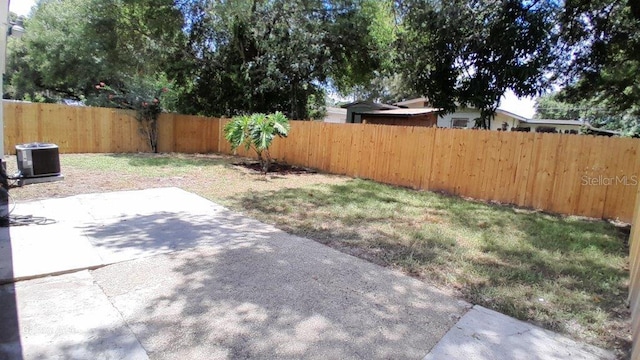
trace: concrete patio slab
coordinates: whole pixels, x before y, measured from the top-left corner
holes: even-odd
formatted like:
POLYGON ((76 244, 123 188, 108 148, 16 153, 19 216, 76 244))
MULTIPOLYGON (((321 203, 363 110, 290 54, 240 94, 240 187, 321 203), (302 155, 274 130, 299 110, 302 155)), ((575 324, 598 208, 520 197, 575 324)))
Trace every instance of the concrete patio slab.
POLYGON ((51 225, 14 226, 0 230, 0 283, 33 278, 83 269, 90 269, 118 262, 146 257, 206 244, 215 244, 232 237, 244 236, 248 231, 255 236, 266 236, 275 229, 250 219, 245 218, 203 198, 177 188, 162 188, 137 191, 126 191, 101 194, 89 194, 57 199, 18 203, 13 210, 12 215, 41 217, 51 220, 51 225))
POLYGON ((6 284, 0 287, 0 359, 68 358, 73 359, 161 359, 306 358, 374 358, 417 359, 432 351, 427 359, 455 359, 524 358, 531 359, 554 358, 607 358, 609 354, 477 306, 467 314, 470 306, 420 281, 339 252, 311 240, 293 236, 175 187, 101 194, 93 194, 19 204, 13 212, 46 217, 57 221, 52 225, 0 228, 0 276, 9 282, 24 277, 36 277, 84 268, 95 270, 6 284))
POLYGON ((83 235, 81 230, 69 226, 63 222, 39 226, 35 225, 4 228, 0 228, 0 284, 13 281, 33 278, 41 276, 91 268, 102 265, 103 261, 87 237, 83 235))
POLYGON ((469 304, 452 298, 420 281, 341 253, 313 241, 274 231, 269 238, 258 238, 248 235, 241 238, 227 238, 224 244, 200 246, 193 249, 110 265, 91 272, 96 281, 122 315, 152 359, 224 359, 247 358, 308 359, 420 359, 429 351, 468 308, 469 304))
POLYGON ((524 360, 591 360, 616 359, 612 353, 596 347, 576 342, 568 338, 525 322, 520 321, 481 306, 476 305, 449 331, 424 360, 438 360, 442 359, 459 360, 486 360, 501 359, 524 360))
POLYGON ((12 299, 16 300, 16 308, 19 315, 17 324, 13 319, 12 314, 4 309, 0 313, 0 359, 116 359, 139 360, 148 359, 147 354, 120 315, 104 295, 87 271, 83 271, 70 274, 22 282, 0 286, 0 303, 5 304, 12 299), (19 332, 19 337, 14 335, 19 332))
MULTIPOLYGON (((93 271, 17 283, 14 290, 21 343, 26 358, 62 354, 64 358, 84 354, 87 341, 99 342, 118 327, 116 319, 83 318, 88 314, 105 311, 87 299, 112 306, 123 317, 122 330, 130 329, 153 359, 178 358, 198 359, 252 357, 262 358, 422 358, 470 306, 416 280, 339 252, 310 240, 289 235, 275 228, 232 212, 205 199, 178 189, 171 188, 97 195, 86 195, 28 204, 35 215, 53 218, 58 223, 51 225, 11 228, 10 243, 14 245, 14 271, 34 257, 19 252, 39 252, 40 246, 24 248, 16 243, 43 237, 79 258, 91 254, 92 262, 108 265, 93 271), (40 310, 29 314, 28 304, 36 304, 40 310), (76 238, 78 243, 65 242, 65 238, 76 238), (61 323, 61 328, 41 323, 61 323), (66 336, 56 336, 63 328, 66 336), (46 346, 54 352, 45 353, 46 346)), ((97 358, 115 358, 105 352, 118 341, 104 348, 93 348, 97 358)), ((52 263, 62 265, 67 261, 51 258, 52 263)))

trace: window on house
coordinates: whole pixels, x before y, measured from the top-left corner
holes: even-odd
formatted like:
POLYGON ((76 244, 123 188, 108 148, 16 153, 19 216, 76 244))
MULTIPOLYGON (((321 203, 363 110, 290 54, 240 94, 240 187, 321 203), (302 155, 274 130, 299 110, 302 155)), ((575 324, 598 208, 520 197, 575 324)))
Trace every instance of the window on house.
POLYGON ((467 128, 468 126, 469 119, 467 118, 452 118, 452 128, 467 128))

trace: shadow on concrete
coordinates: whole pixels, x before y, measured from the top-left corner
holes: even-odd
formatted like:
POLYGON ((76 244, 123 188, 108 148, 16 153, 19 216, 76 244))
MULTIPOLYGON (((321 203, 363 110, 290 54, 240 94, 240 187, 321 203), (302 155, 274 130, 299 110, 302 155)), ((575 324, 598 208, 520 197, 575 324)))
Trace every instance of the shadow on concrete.
MULTIPOLYGON (((14 283, 8 283, 0 286, 0 359, 23 359, 22 345, 20 339, 20 328, 19 324, 16 291, 14 283)), ((10 231, 8 227, 0 227, 0 266, 6 267, 11 275, 13 274, 13 268, 12 251, 10 231)))
POLYGON ((110 263, 155 255, 172 251, 188 249, 204 245, 213 245, 223 243, 249 235, 255 238, 266 238, 278 230, 272 227, 261 226, 255 221, 225 210, 219 210, 214 213, 178 212, 161 211, 151 214, 135 216, 129 216, 97 221, 93 223, 84 224, 80 228, 101 256, 105 263, 110 263))
POLYGON ((276 230, 260 230, 264 224, 237 218, 210 224, 208 230, 196 229, 192 235, 211 232, 225 234, 225 241, 191 251, 174 252, 151 258, 117 264, 96 270, 92 275, 127 322, 151 357, 184 358, 324 358, 423 358, 465 311, 466 306, 421 282, 344 254, 312 241, 291 236, 276 230))
POLYGON ((50 346, 31 349, 27 355, 29 359, 50 359, 55 358, 69 360, 104 359, 119 359, 144 360, 149 359, 137 340, 124 325, 122 327, 115 329, 107 327, 97 327, 83 334, 80 342, 78 338, 72 339, 70 336, 63 340, 58 339, 52 340, 50 346))

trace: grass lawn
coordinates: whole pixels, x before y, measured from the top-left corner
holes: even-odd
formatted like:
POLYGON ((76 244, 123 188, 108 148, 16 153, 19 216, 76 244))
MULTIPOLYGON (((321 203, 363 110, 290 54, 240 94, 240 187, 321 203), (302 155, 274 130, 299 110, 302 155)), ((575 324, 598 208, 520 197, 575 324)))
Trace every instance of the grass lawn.
POLYGON ((546 328, 609 347, 624 340, 617 338, 627 325, 624 320, 629 317, 625 304, 628 278, 626 232, 606 222, 555 216, 465 200, 428 192, 421 192, 389 186, 363 180, 353 180, 346 183, 250 194, 235 198, 232 207, 271 223, 288 232, 314 239, 330 246, 385 266, 390 266, 454 292, 466 300, 542 326, 546 328))
MULTIPOLYGON (((62 155, 61 162, 66 178, 63 182, 30 186, 10 191, 15 198, 24 199, 70 195, 75 193, 169 186, 178 186, 276 226, 290 233, 310 238, 337 249, 384 266, 395 268, 450 292, 466 300, 606 348, 626 352, 630 346, 629 313, 625 304, 628 282, 628 232, 607 222, 570 217, 563 217, 466 200, 434 193, 388 186, 364 180, 317 174, 263 176, 233 165, 237 158, 212 155, 174 155, 62 155)), ((15 160, 7 159, 10 167, 15 160)))

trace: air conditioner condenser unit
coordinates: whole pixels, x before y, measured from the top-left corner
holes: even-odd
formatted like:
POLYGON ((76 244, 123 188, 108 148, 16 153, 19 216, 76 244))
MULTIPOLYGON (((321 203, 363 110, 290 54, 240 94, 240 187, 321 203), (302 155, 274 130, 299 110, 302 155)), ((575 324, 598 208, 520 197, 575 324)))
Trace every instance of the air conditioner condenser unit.
POLYGON ((60 169, 59 150, 57 145, 46 143, 35 143, 16 145, 17 166, 18 172, 17 177, 21 185, 29 183, 34 183, 63 180, 60 169))

